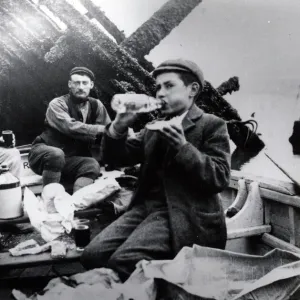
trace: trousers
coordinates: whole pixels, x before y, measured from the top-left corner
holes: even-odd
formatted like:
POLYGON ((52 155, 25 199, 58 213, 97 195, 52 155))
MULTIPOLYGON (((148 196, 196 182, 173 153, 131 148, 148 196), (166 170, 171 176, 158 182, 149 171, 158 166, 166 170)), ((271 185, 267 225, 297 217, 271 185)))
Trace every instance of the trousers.
POLYGON ((42 175, 43 171, 46 170, 56 172, 61 172, 62 177, 69 181, 73 181, 80 177, 85 177, 90 178, 94 180, 99 176, 100 172, 100 168, 99 164, 95 159, 91 157, 75 156, 65 156, 65 153, 60 149, 56 147, 49 146, 43 143, 38 143, 33 145, 29 154, 28 158, 29 164, 32 170, 37 174, 42 175))
POLYGON ((81 257, 81 263, 85 268, 90 269, 104 267, 112 269, 117 272, 124 282, 134 270, 137 263, 141 260, 154 260, 169 259, 173 258, 172 254, 170 233, 168 212, 166 206, 158 207, 153 208, 151 205, 145 203, 134 206, 131 210, 126 212, 115 221, 98 234, 85 249, 81 257))

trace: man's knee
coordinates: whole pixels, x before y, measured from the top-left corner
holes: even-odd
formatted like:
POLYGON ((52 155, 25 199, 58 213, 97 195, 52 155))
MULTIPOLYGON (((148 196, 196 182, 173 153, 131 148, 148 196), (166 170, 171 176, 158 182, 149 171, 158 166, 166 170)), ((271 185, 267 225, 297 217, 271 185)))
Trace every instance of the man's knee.
POLYGON ((88 270, 101 267, 105 267, 107 262, 107 259, 105 254, 101 252, 101 246, 97 247, 91 244, 87 246, 83 252, 80 259, 81 264, 88 270))
POLYGON ((63 168, 65 164, 65 155, 63 151, 61 149, 52 147, 47 153, 44 158, 45 159, 44 164, 44 169, 50 170, 53 171, 61 171, 63 168))
POLYGON ((83 161, 79 171, 77 177, 85 177, 90 178, 94 180, 98 178, 100 174, 100 166, 96 159, 88 157, 83 161))

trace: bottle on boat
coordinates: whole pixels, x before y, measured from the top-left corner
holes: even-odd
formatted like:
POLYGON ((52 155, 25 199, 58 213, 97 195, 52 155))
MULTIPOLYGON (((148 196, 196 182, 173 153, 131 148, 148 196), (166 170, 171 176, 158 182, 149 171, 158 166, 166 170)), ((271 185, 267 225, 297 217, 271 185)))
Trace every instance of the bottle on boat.
POLYGON ((153 111, 162 107, 163 103, 161 100, 152 97, 144 94, 116 94, 113 98, 111 104, 112 109, 119 113, 133 112, 136 113, 145 113, 153 111))
POLYGON ((20 217, 23 213, 22 206, 22 193, 21 189, 20 182, 10 171, 9 173, 9 168, 5 163, 0 166, 0 208, 1 206, 0 213, 0 219, 7 219, 20 217))

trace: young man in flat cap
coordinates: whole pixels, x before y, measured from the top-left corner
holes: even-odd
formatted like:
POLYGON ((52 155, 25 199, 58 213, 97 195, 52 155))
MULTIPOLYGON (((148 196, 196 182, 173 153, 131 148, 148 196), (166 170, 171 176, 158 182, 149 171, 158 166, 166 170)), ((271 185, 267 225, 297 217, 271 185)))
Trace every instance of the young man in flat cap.
POLYGON ((73 193, 81 188, 94 182, 100 173, 100 167, 98 161, 91 155, 98 156, 95 152, 97 148, 99 149, 100 140, 104 131, 105 125, 111 122, 108 114, 103 104, 97 99, 89 97, 90 91, 93 87, 95 78, 93 72, 87 68, 83 67, 75 67, 70 72, 70 78, 68 84, 69 90, 69 94, 54 99, 50 102, 46 114, 44 132, 34 140, 29 156, 29 163, 32 170, 36 173, 42 175, 44 186, 50 183, 60 182, 62 176, 74 182, 73 193))
POLYGON ((133 271, 137 262, 143 259, 150 260, 172 259, 185 246, 199 245, 224 249, 227 237, 224 213, 218 194, 228 186, 230 177, 230 157, 229 138, 225 122, 216 116, 205 113, 194 104, 195 99, 203 88, 204 82, 203 73, 194 62, 179 59, 166 61, 157 67, 153 72, 157 86, 156 97, 164 103, 161 111, 167 120, 177 115, 180 119, 177 125, 172 122, 165 122, 163 126, 154 131, 147 128, 134 138, 128 137, 128 129, 137 117, 132 113, 118 114, 113 122, 107 127, 102 142, 104 159, 108 162, 112 161, 121 165, 142 163, 138 187, 133 197, 130 209, 100 233, 83 252, 82 263, 86 268, 107 267, 116 270, 124 281, 133 271))

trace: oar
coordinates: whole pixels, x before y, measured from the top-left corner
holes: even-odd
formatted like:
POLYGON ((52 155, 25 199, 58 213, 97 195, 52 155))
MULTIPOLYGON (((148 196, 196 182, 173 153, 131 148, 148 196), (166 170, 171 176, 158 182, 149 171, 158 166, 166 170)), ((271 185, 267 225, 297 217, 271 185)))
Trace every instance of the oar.
POLYGON ((276 162, 265 152, 264 154, 268 157, 275 166, 279 169, 294 183, 300 188, 300 182, 297 180, 283 168, 276 162))

